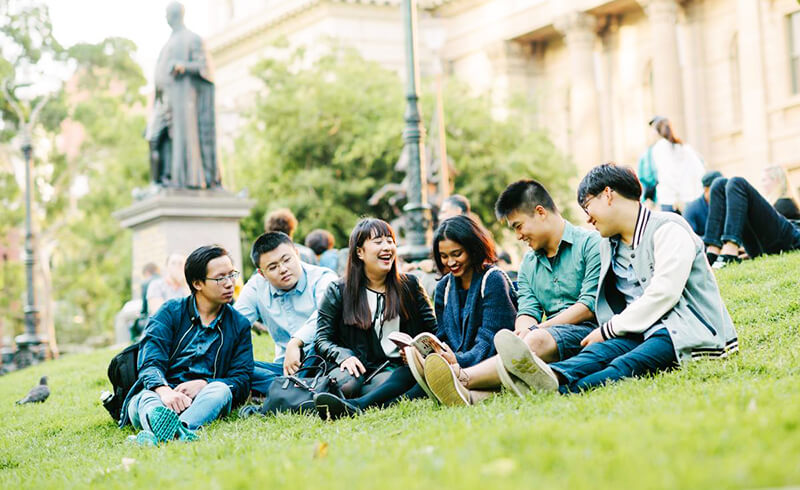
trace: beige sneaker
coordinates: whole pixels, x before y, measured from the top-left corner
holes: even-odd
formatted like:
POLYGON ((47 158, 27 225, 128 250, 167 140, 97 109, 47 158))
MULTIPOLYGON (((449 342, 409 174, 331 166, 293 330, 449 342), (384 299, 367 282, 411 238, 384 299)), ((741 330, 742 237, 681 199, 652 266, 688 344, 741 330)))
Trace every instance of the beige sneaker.
POLYGON ((507 371, 499 355, 496 359, 496 368, 498 376, 503 386, 510 391, 521 397, 523 397, 531 388, 524 382, 507 371))
POLYGON ((425 367, 424 372, 427 383, 434 395, 442 404, 450 406, 459 405, 471 405, 470 392, 459 380, 449 363, 440 354, 430 354, 425 360, 425 367))
POLYGON ((424 372, 425 360, 416 348, 410 347, 406 347, 404 350, 404 354, 410 370, 414 378, 426 394, 437 403, 439 403, 438 399, 431 391, 426 381, 424 372))
POLYGON ((501 330, 495 335, 494 340, 495 347, 506 371, 520 379, 534 391, 557 391, 559 385, 556 375, 548 365, 531 351, 525 341, 518 337, 511 330, 501 330))

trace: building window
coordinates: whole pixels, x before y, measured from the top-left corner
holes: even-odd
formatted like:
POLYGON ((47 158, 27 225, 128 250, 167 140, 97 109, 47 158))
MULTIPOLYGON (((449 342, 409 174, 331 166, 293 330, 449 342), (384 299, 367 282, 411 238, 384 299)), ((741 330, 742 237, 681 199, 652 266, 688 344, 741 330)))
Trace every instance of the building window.
POLYGON ((739 124, 741 120, 742 107, 741 100, 740 60, 739 53, 738 34, 734 34, 729 47, 729 59, 730 79, 731 97, 732 119, 734 123, 739 124))
POLYGON ((788 20, 789 47, 790 63, 792 93, 796 94, 800 93, 800 11, 789 15, 788 20))

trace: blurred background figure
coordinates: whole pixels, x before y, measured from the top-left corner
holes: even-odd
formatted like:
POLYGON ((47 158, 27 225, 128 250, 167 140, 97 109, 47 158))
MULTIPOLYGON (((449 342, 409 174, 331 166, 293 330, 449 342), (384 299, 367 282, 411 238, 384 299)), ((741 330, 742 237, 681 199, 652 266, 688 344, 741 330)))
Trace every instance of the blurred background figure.
POLYGON ((184 268, 186 257, 180 254, 174 253, 168 256, 166 263, 166 268, 165 275, 152 280, 148 286, 146 298, 148 311, 148 315, 151 316, 168 300, 176 298, 181 298, 189 295, 190 291, 185 279, 184 268))
POLYGON ((470 215, 471 211, 470 201, 464 196, 458 194, 454 194, 444 199, 438 214, 438 221, 441 222, 451 217, 461 215, 470 215))
POLYGON ((793 194, 789 187, 786 172, 782 167, 777 165, 768 167, 764 170, 762 178, 762 186, 765 196, 769 202, 773 203, 773 207, 782 215, 786 218, 792 220, 800 220, 800 212, 793 194))
POLYGON ((149 310, 147 298, 147 294, 150 283, 156 279, 160 278, 160 272, 156 264, 150 262, 145 265, 142 270, 142 277, 141 292, 142 304, 139 316, 131 325, 130 330, 130 339, 134 342, 139 340, 149 317, 149 310))
POLYGON ((318 265, 329 269, 335 272, 338 272, 339 253, 334 247, 335 241, 332 233, 323 229, 315 229, 306 236, 305 242, 305 246, 312 250, 316 257, 318 265))
POLYGON ((660 137, 651 148, 651 156, 657 179, 655 192, 657 201, 663 211, 671 211, 681 213, 686 203, 697 198, 702 192, 701 180, 705 171, 703 162, 693 148, 683 142, 674 132, 668 119, 660 116, 655 116, 649 123, 660 137))

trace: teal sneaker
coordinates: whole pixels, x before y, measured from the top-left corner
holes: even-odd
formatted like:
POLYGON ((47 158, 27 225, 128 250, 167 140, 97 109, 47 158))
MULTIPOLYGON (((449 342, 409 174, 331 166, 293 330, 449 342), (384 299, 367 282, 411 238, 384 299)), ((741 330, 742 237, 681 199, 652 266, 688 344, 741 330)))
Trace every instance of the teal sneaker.
POLYGON ((158 442, 166 442, 175 439, 180 427, 182 427, 180 420, 177 414, 166 407, 160 406, 153 409, 148 416, 149 425, 151 430, 158 442))
POLYGON ((182 442, 191 442, 197 440, 199 436, 196 431, 189 429, 182 424, 181 423, 178 432, 178 440, 182 442))

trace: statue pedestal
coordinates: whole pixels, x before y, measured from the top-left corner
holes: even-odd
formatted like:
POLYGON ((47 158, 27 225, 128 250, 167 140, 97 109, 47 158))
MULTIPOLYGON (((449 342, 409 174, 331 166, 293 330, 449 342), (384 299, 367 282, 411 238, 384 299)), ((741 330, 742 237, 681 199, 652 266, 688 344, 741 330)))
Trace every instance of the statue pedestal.
POLYGON ((187 255, 200 246, 217 244, 229 251, 237 270, 242 270, 242 253, 239 220, 248 215, 255 201, 236 196, 224 190, 161 189, 157 193, 136 202, 127 208, 118 211, 113 215, 123 226, 133 231, 132 263, 132 298, 138 298, 141 293, 141 273, 143 266, 152 261, 163 271, 167 256, 172 253, 187 255))

